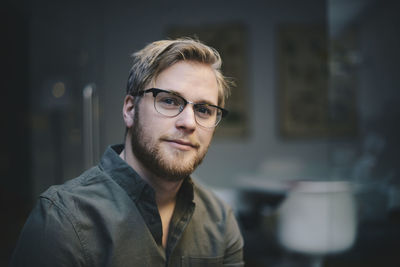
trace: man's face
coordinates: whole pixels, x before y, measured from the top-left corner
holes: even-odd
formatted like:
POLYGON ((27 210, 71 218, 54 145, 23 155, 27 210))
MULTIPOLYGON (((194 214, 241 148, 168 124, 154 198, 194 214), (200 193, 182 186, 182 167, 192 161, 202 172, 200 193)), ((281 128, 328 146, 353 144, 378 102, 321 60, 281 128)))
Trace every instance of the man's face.
MULTIPOLYGON (((131 136, 132 150, 134 155, 143 165, 148 170, 161 178, 174 181, 180 180, 190 175, 201 162, 207 151, 214 133, 214 129, 203 128, 196 123, 192 105, 188 104, 182 112, 175 117, 167 117, 157 112, 154 107, 154 99, 152 93, 148 93, 143 96, 135 110, 134 123, 132 127, 131 136)), ((150 87, 154 87, 175 92, 189 101, 197 103, 205 102, 218 105, 218 86, 214 72, 210 66, 198 63, 181 61, 164 70, 150 87)))

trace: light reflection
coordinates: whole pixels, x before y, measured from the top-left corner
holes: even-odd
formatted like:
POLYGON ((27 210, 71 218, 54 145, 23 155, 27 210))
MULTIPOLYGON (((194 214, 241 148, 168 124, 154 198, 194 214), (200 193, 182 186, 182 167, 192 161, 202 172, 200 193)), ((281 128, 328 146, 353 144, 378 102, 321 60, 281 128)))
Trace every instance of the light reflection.
POLYGON ((64 96, 66 89, 65 85, 64 83, 60 81, 55 83, 52 88, 52 93, 53 97, 58 98, 60 98, 64 96))

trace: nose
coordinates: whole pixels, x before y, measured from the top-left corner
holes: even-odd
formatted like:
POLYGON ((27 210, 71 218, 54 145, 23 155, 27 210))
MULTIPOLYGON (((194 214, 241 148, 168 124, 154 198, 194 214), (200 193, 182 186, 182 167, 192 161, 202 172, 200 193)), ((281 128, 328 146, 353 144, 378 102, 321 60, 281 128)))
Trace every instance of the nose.
POLYGON ((196 121, 194 111, 192 105, 193 104, 187 104, 182 111, 177 117, 176 122, 176 127, 183 130, 190 132, 192 132, 195 130, 197 122, 196 124, 196 121))

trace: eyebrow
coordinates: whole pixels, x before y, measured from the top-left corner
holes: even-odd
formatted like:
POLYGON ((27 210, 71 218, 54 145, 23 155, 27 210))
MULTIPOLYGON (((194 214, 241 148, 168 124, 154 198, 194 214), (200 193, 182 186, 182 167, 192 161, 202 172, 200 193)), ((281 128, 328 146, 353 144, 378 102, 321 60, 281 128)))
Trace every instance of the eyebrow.
MULTIPOLYGON (((206 104, 216 106, 218 105, 211 102, 212 101, 205 100, 202 100, 194 102, 196 104, 206 104)), ((179 96, 186 100, 186 98, 184 97, 178 92, 172 89, 164 89, 174 94, 175 95, 179 96)))

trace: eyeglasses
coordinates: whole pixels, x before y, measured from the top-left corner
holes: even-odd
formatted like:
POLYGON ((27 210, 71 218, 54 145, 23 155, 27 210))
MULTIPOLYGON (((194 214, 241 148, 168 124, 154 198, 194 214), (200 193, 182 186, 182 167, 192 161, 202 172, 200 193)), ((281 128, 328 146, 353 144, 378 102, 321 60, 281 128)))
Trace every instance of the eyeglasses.
POLYGON ((155 88, 151 88, 137 93, 137 96, 142 96, 147 93, 152 93, 154 98, 154 106, 156 111, 161 114, 168 117, 175 117, 179 115, 185 108, 187 104, 192 104, 197 124, 203 127, 207 128, 211 128, 216 127, 221 120, 221 118, 226 116, 228 113, 228 111, 218 106, 206 103, 194 103, 187 100, 181 96, 173 92, 161 89, 155 88))

